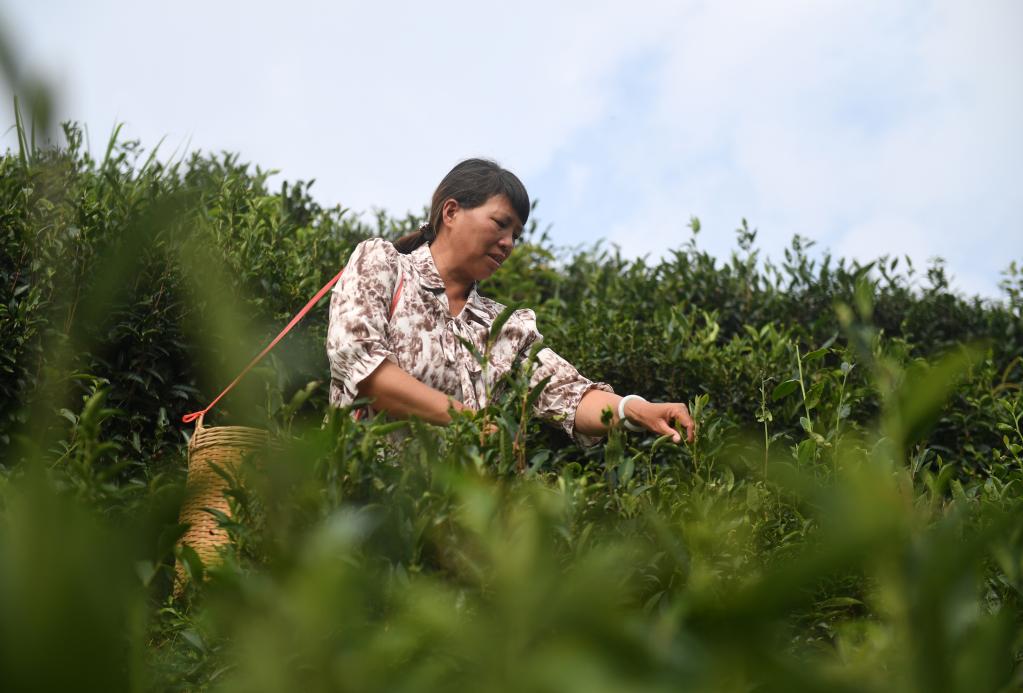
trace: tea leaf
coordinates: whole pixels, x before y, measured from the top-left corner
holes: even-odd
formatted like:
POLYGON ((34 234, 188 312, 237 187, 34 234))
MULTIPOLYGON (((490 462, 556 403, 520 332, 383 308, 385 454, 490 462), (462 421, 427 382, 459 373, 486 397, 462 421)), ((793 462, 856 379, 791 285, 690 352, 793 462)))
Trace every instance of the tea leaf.
POLYGON ((772 392, 772 400, 776 401, 789 395, 795 391, 799 386, 799 380, 795 379, 791 379, 781 383, 774 388, 772 392))

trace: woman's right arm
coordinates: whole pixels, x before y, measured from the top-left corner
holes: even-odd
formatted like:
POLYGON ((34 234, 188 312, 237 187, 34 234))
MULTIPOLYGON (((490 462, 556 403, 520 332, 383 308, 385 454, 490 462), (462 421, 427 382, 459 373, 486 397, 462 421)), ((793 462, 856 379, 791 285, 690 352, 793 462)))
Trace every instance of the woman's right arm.
POLYGON ((438 390, 423 383, 391 361, 385 359, 373 372, 359 383, 357 387, 359 396, 370 398, 375 409, 385 411, 394 418, 406 418, 413 415, 430 423, 445 425, 452 421, 448 408, 453 408, 459 412, 469 407, 438 390))
POLYGON ((336 406, 350 406, 357 397, 370 398, 375 409, 384 411, 396 418, 406 418, 412 414, 431 423, 450 424, 449 406, 460 411, 467 407, 421 382, 400 367, 386 337, 391 305, 400 277, 400 266, 397 249, 382 239, 370 239, 359 244, 350 257, 343 276, 332 292, 326 350, 331 370, 332 386, 331 401, 336 406))

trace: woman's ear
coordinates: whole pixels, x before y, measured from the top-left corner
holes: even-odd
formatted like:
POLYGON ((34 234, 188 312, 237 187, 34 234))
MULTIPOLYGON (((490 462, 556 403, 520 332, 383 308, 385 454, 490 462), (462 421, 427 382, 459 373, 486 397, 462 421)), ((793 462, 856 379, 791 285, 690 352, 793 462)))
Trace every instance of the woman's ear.
POLYGON ((442 205, 442 210, 441 219, 445 226, 449 226, 461 208, 458 202, 453 198, 447 198, 442 205))

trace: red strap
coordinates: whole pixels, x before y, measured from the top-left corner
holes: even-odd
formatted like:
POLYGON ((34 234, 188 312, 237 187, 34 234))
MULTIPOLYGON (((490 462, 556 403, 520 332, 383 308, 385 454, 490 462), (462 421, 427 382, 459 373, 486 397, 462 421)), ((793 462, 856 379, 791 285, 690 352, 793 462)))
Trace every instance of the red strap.
MULTIPOLYGON (((292 319, 289 323, 273 340, 269 345, 264 348, 222 392, 203 410, 186 414, 182 418, 183 423, 190 423, 202 416, 215 406, 219 400, 223 397, 256 365, 274 348, 277 344, 315 305, 336 283, 343 274, 344 268, 339 273, 320 289, 317 293, 292 319)), ((401 295, 404 278, 402 274, 397 290, 392 300, 389 316, 389 320, 393 314, 401 295)))
POLYGON ((224 396, 257 364, 262 360, 265 356, 311 309, 333 286, 340 278, 344 272, 343 268, 339 273, 320 289, 314 297, 295 315, 289 323, 273 340, 269 345, 265 347, 221 393, 203 410, 186 414, 182 418, 183 423, 190 423, 206 413, 224 396))
POLYGON ((391 304, 388 319, 389 321, 393 315, 397 305, 402 293, 404 276, 403 273, 400 277, 398 286, 396 290, 391 304))

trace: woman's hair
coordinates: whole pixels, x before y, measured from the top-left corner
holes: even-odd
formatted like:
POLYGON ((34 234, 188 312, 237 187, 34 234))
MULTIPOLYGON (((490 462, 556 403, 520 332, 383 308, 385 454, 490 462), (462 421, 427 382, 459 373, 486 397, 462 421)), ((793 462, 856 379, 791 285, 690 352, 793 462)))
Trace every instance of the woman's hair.
POLYGON ((505 195, 524 226, 529 217, 530 203, 526 188, 514 174, 490 160, 475 158, 460 162, 447 174, 438 186, 432 197, 429 220, 416 231, 406 235, 394 242, 395 248, 402 253, 410 253, 424 243, 432 242, 440 229, 443 204, 448 198, 456 200, 461 207, 468 209, 479 207, 494 195, 505 195))

